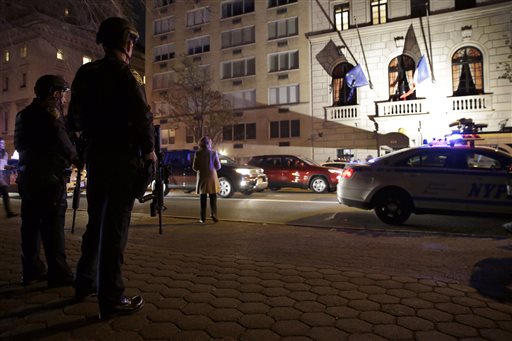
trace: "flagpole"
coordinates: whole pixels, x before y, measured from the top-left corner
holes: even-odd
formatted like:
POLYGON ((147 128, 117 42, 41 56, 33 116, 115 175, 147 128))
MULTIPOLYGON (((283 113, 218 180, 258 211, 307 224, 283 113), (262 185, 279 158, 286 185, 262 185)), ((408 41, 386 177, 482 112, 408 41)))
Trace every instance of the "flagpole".
POLYGON ((358 35, 359 40, 362 51, 364 61, 366 69, 368 76, 368 80, 370 89, 373 89, 373 85, 371 79, 370 72, 369 74, 368 64, 366 58, 365 53, 362 42, 355 15, 354 17, 354 21, 358 35))
POLYGON ((319 1, 320 0, 316 0, 316 2, 322 11, 324 15, 334 30, 337 32, 338 36, 345 47, 354 61, 358 64, 356 59, 350 50, 350 49, 342 37, 340 32, 337 29, 334 23, 330 18, 328 14, 323 7, 319 1))
MULTIPOLYGON (((429 40, 429 44, 430 52, 432 52, 432 46, 430 29, 429 18, 429 3, 427 0, 425 3, 426 8, 427 20, 427 25, 429 40)), ((432 82, 435 82, 435 79, 433 65, 433 55, 432 58, 429 58, 430 69, 432 78, 432 82)), ((427 56, 429 55, 428 50, 427 48, 427 56)))

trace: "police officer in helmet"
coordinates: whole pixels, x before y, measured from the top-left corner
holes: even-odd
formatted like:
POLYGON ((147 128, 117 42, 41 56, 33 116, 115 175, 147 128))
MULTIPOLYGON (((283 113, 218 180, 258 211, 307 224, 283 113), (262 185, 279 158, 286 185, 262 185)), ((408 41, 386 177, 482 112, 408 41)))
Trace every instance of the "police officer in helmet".
POLYGON ((65 101, 65 93, 70 89, 67 83, 62 77, 55 75, 44 75, 37 80, 34 88, 36 97, 31 104, 16 115, 14 144, 20 155, 19 161, 18 188, 21 199, 21 232, 22 268, 23 272, 22 283, 26 285, 47 278, 49 287, 71 285, 73 281, 72 273, 66 261, 64 234, 65 213, 67 208, 66 185, 70 177, 67 170, 76 158, 76 151, 70 140, 65 124, 62 111, 65 101), (41 240, 43 244, 48 270, 40 257, 41 240))
POLYGON ((97 33, 96 42, 102 45, 106 55, 101 59, 84 65, 78 70, 72 85, 72 95, 68 116, 71 129, 80 133, 85 140, 85 162, 87 166, 88 182, 87 190, 88 210, 88 224, 82 240, 82 253, 77 266, 75 285, 75 298, 80 301, 96 291, 101 319, 107 319, 115 315, 132 313, 143 307, 144 301, 140 296, 128 297, 124 295, 125 288, 122 276, 123 255, 127 242, 131 213, 136 195, 141 191, 139 183, 139 171, 144 163, 153 163, 157 160, 154 148, 154 129, 150 109, 147 104, 141 77, 130 67, 129 63, 138 34, 134 26, 124 18, 112 17, 102 22, 97 33))

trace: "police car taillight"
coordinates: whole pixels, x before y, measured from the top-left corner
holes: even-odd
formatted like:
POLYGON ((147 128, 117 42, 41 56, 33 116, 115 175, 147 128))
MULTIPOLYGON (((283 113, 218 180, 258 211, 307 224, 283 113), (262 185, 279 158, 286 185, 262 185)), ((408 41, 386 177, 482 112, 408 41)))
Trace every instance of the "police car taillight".
POLYGON ((341 176, 342 178, 347 179, 351 178, 354 173, 355 172, 353 168, 345 168, 343 171, 342 175, 341 176))

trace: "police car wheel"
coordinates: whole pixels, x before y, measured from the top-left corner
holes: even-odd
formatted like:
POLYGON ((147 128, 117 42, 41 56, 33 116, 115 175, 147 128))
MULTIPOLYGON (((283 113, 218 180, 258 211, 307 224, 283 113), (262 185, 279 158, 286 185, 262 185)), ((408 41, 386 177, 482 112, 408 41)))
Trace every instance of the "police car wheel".
POLYGON ((232 196, 234 191, 231 183, 227 178, 223 177, 222 176, 219 180, 220 186, 220 191, 219 193, 220 197, 224 198, 228 198, 232 196))
POLYGON ((412 204, 411 199, 407 193, 396 190, 388 190, 377 194, 375 201, 374 211, 378 218, 383 222, 390 225, 401 225, 410 217, 412 210, 412 204))
POLYGON ((315 177, 311 180, 310 187, 314 192, 318 193, 322 193, 327 191, 328 187, 327 181, 322 177, 316 176, 318 177, 315 177))

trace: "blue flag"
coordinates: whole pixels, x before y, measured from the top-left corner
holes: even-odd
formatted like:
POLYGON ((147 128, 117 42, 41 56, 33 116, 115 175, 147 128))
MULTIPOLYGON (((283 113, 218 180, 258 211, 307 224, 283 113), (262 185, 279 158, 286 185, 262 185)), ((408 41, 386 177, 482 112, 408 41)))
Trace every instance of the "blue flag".
POLYGON ((354 94, 356 88, 364 86, 369 84, 359 63, 354 68, 349 71, 345 76, 345 80, 347 84, 348 87, 351 88, 350 92, 348 96, 347 101, 351 100, 354 94))
POLYGON ((430 75, 427 63, 425 59, 425 58, 424 54, 420 59, 414 74, 414 81, 417 85, 418 84, 430 77, 430 75))
POLYGON ((359 63, 354 68, 349 71, 345 76, 345 81, 347 82, 347 86, 351 88, 356 88, 364 86, 369 84, 359 63))

